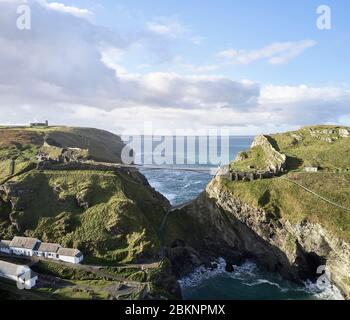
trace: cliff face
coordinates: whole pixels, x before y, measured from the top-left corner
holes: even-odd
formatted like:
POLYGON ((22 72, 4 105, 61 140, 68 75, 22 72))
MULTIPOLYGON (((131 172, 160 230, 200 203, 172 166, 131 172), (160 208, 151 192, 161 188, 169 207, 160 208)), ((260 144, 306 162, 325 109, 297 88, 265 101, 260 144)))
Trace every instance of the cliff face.
MULTIPOLYGON (((321 271, 317 270, 321 265, 326 265, 332 280, 345 294, 349 299, 350 295, 349 277, 350 271, 350 247, 348 243, 340 239, 320 225, 311 223, 306 220, 295 223, 279 218, 264 210, 253 208, 243 203, 222 187, 219 179, 214 179, 208 187, 205 194, 206 201, 211 202, 210 208, 214 204, 215 209, 223 213, 232 220, 234 227, 232 231, 242 240, 241 249, 246 254, 251 255, 270 270, 280 272, 284 277, 294 280, 312 279, 321 275, 321 271), (240 222, 248 227, 250 232, 240 227, 240 222)), ((225 242, 229 242, 231 238, 228 233, 224 236, 225 242)), ((222 228, 219 232, 225 232, 222 228)))
MULTIPOLYGON (((168 236, 167 241, 170 257, 194 266, 217 257, 224 257, 229 263, 238 264, 245 259, 253 259, 270 271, 280 273, 284 278, 299 282, 309 279, 316 281, 325 270, 330 279, 342 292, 346 298, 350 299, 350 217, 346 207, 350 208, 349 198, 350 192, 349 186, 350 176, 346 170, 349 161, 346 154, 350 148, 348 137, 343 133, 345 129, 333 128, 331 132, 337 138, 331 143, 320 137, 310 135, 311 129, 307 128, 297 132, 282 134, 275 137, 258 136, 251 148, 261 147, 266 148, 268 153, 276 155, 276 160, 286 161, 287 168, 283 176, 249 182, 233 182, 219 176, 212 180, 205 190, 193 203, 169 216, 167 228, 168 236), (293 170, 312 157, 325 169, 313 174, 300 171, 288 172, 288 165, 292 165, 293 170), (332 162, 333 150, 338 150, 338 162, 332 162), (182 247, 182 255, 172 255, 173 250, 180 250, 182 247), (333 205, 323 199, 332 199, 333 205), (335 206, 334 203, 342 204, 342 208, 335 206), (297 136, 298 141, 292 139, 297 136)), ((255 162, 261 164, 263 159, 268 166, 270 159, 258 157, 255 162)), ((254 164, 254 153, 250 153, 252 163, 254 164)))
MULTIPOLYGON (((326 271, 332 281, 343 293, 345 297, 350 298, 350 285, 349 281, 350 267, 350 248, 349 244, 335 236, 320 225, 311 223, 305 220, 298 223, 294 223, 281 219, 272 213, 249 205, 238 198, 234 197, 222 184, 219 178, 215 178, 195 201, 169 219, 170 224, 175 224, 180 220, 189 224, 197 222, 194 232, 190 233, 183 229, 179 232, 183 241, 183 248, 192 258, 187 260, 187 264, 194 267, 217 257, 224 257, 229 263, 238 264, 246 259, 254 259, 259 264, 271 272, 277 272, 287 279, 298 282, 310 279, 315 281, 323 272, 322 266, 326 266, 326 271)), ((175 261, 180 257, 175 255, 173 259, 181 270, 181 263, 175 261)), ((178 247, 174 241, 170 253, 178 247)))

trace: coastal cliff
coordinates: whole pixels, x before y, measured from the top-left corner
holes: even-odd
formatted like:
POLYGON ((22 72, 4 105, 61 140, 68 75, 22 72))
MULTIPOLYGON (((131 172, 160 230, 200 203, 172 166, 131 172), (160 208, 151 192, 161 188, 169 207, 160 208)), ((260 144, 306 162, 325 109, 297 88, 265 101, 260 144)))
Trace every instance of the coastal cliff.
MULTIPOLYGON (((120 298, 120 293, 127 298, 137 299, 171 297, 181 298, 180 289, 167 261, 160 261, 160 253, 161 245, 158 233, 158 228, 170 206, 169 201, 150 186, 146 178, 134 168, 123 168, 117 165, 121 162, 121 153, 124 145, 119 136, 105 131, 89 128, 55 127, 11 127, 0 129, 0 240, 10 240, 15 236, 34 237, 47 242, 80 249, 84 255, 84 263, 94 267, 79 273, 74 268, 60 269, 64 267, 50 264, 39 268, 40 280, 53 276, 62 281, 78 273, 69 289, 62 293, 63 298, 74 298, 83 289, 79 287, 79 281, 90 279, 97 279, 96 289, 91 287, 91 283, 85 285, 99 293, 105 298, 111 294, 109 287, 113 285, 117 288, 111 298, 120 298), (101 266, 109 266, 109 270, 95 272, 101 266), (123 284, 112 282, 116 279, 121 280, 123 284), (123 289, 126 283, 130 286, 123 289)), ((50 291, 45 297, 50 299, 56 295, 50 291)))
POLYGON ((332 283, 338 287, 346 299, 350 299, 350 209, 350 200, 350 177, 348 173, 350 140, 345 132, 350 132, 349 128, 327 127, 312 127, 284 134, 270 136, 263 139, 259 136, 252 145, 252 149, 236 159, 229 167, 236 169, 238 163, 241 169, 276 169, 276 164, 285 169, 283 173, 272 178, 253 181, 233 181, 219 175, 213 179, 202 194, 188 206, 170 215, 167 224, 167 241, 169 248, 168 255, 177 267, 180 275, 186 274, 190 268, 213 260, 218 257, 224 257, 229 265, 233 264, 238 265, 247 259, 255 260, 259 265, 270 271, 280 273, 284 278, 297 282, 309 280, 316 281, 325 270, 332 283), (306 173, 303 168, 311 163, 318 166, 318 173, 306 173), (261 144, 265 144, 263 157, 255 151, 261 144), (272 142, 271 147, 265 147, 268 140, 272 142), (181 268, 182 262, 186 262, 187 268, 181 268), (337 160, 334 154, 337 149, 337 160), (247 166, 242 166, 243 161, 247 166))

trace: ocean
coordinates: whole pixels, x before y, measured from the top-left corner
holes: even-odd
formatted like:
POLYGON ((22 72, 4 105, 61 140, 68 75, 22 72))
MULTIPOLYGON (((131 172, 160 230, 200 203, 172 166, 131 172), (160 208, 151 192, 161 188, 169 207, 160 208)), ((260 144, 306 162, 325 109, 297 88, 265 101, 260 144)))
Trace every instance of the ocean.
MULTIPOLYGON (((306 299, 343 299, 338 289, 329 284, 321 291, 315 284, 308 282, 301 286, 284 280, 277 274, 267 272, 260 269, 255 263, 248 261, 241 266, 235 266, 234 273, 227 273, 225 270, 225 261, 219 258, 217 262, 218 268, 214 270, 202 267, 196 270, 189 276, 179 281, 181 286, 183 295, 185 299, 208 299, 213 300, 217 299, 230 300, 284 300, 291 299, 295 300, 306 299)), ((211 174, 200 172, 192 172, 176 170, 141 170, 148 180, 151 185, 159 192, 163 194, 174 206, 188 201, 195 198, 201 193, 212 178, 211 174)), ((234 159, 238 152, 249 149, 254 137, 230 137, 229 140, 229 159, 234 159)), ((195 156, 198 160, 198 148, 187 148, 186 157, 190 158, 195 156)), ((150 159, 151 154, 143 153, 143 157, 150 159)), ((209 145, 208 152, 215 152, 215 150, 211 150, 209 145)), ((189 166, 184 163, 183 166, 189 166)))

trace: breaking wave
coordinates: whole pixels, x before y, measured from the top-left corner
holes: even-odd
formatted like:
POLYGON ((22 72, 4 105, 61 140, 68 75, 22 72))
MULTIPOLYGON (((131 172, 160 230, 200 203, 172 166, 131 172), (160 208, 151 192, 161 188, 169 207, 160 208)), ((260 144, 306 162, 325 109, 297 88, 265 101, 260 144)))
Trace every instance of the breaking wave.
POLYGON ((189 290, 196 290, 196 288, 200 288, 206 281, 218 279, 223 277, 227 280, 238 281, 241 286, 250 287, 255 287, 255 290, 263 290, 267 291, 274 288, 278 290, 280 294, 277 299, 288 299, 290 296, 293 300, 298 298, 306 299, 339 300, 344 300, 338 288, 333 285, 329 282, 323 285, 321 290, 318 284, 308 281, 303 284, 305 285, 298 286, 288 281, 284 280, 278 275, 264 272, 253 262, 249 261, 240 266, 234 266, 234 271, 231 273, 225 271, 226 263, 223 258, 220 258, 213 262, 212 263, 212 267, 206 268, 202 266, 196 269, 193 273, 186 277, 182 278, 179 282, 183 292, 189 290))

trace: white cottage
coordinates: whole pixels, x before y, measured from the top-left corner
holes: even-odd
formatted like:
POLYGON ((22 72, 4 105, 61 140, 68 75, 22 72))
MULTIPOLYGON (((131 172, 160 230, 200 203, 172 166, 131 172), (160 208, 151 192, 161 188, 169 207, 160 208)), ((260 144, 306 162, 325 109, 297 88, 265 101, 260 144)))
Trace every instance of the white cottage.
POLYGON ((34 251, 38 248, 40 244, 40 240, 36 239, 37 238, 21 237, 14 237, 12 241, 11 241, 9 245, 11 250, 13 254, 24 256, 30 256, 30 257, 34 255, 34 251))
POLYGON ((61 248, 60 248, 57 253, 58 253, 58 259, 62 261, 75 264, 79 264, 83 259, 83 255, 82 252, 77 249, 61 248))
POLYGON ((304 171, 307 172, 318 172, 319 170, 319 168, 318 167, 314 167, 308 166, 304 168, 304 171))
POLYGON ((35 238, 19 237, 14 237, 12 241, 6 241, 4 240, 0 241, 0 253, 12 254, 22 256, 26 256, 30 257, 35 256, 48 259, 58 260, 66 262, 75 264, 79 264, 83 260, 83 256, 82 252, 77 249, 65 248, 58 244, 52 243, 45 243, 35 238))
POLYGON ((30 289, 34 287, 38 278, 37 274, 32 271, 28 266, 15 264, 0 260, 0 277, 10 280, 11 280, 16 282, 18 287, 22 289, 30 289))
POLYGON ((34 253, 36 255, 39 257, 43 257, 49 259, 57 260, 61 261, 75 264, 79 264, 83 259, 83 254, 78 249, 64 248, 58 244, 50 243, 41 243, 40 245, 34 253))
POLYGON ((43 257, 45 258, 59 260, 59 256, 57 252, 62 247, 58 244, 50 243, 40 243, 39 247, 37 249, 34 253, 39 257, 43 257))

